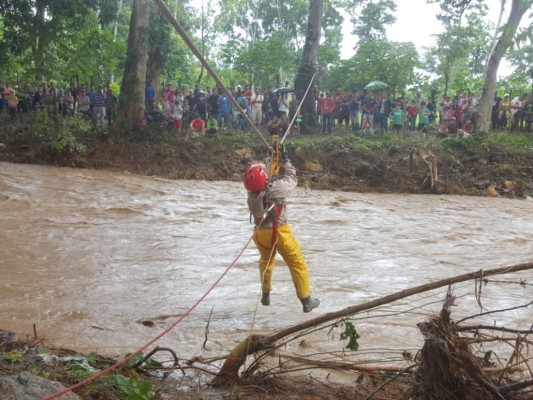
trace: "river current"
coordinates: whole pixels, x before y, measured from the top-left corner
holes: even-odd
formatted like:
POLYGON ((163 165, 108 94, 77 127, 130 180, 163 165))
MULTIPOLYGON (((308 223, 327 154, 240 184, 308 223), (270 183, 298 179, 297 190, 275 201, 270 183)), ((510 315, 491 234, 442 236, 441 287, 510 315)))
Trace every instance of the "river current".
MULTIPOLYGON (((35 332, 55 345, 87 352, 121 355, 137 349, 171 324, 202 296, 245 246, 252 233, 243 185, 233 182, 178 181, 113 172, 0 163, 0 329, 14 331, 20 338, 35 332), (147 319, 156 326, 144 326, 147 319)), ((287 269, 280 258, 275 271, 271 307, 262 307, 258 301, 260 294, 257 251, 252 243, 206 299, 157 344, 173 347, 180 358, 225 354, 251 332, 267 333, 325 313, 338 310, 425 283, 473 271, 523 263, 533 260, 533 205, 532 201, 456 196, 367 194, 296 189, 288 202, 289 219, 309 266, 313 294, 321 299, 321 306, 309 314, 303 314, 287 269)), ((361 357, 373 358, 372 353, 395 354, 419 349, 423 340, 415 325, 440 310, 446 287, 382 307, 378 311, 357 316, 354 321, 358 331, 361 357)), ((533 286, 516 284, 521 280, 533 284, 533 271, 495 277, 483 287, 480 304, 474 299, 474 282, 461 283, 452 288, 458 297, 451 318, 476 314, 485 310, 513 307, 533 300, 533 286)), ((340 359, 344 344, 336 331, 321 330, 286 351, 336 354, 340 359)), ((533 320, 533 311, 530 307, 488 317, 490 324, 528 330, 533 320)))

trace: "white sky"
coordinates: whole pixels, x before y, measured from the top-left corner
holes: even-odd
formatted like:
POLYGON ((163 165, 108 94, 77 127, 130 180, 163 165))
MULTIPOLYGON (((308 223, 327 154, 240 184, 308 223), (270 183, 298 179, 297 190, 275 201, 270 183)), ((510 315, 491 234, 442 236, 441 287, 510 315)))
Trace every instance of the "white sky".
MULTIPOLYGON (((427 4, 426 0, 396 0, 397 8, 395 13, 396 23, 387 29, 387 39, 399 42, 413 42, 417 48, 420 55, 424 52, 424 47, 429 47, 434 45, 435 38, 431 35, 442 33, 444 28, 436 16, 440 9, 439 5, 433 4, 427 4)), ((494 25, 497 23, 500 10, 500 0, 486 0, 486 3, 489 8, 488 14, 486 18, 494 25)), ((341 58, 344 59, 350 58, 354 54, 353 47, 353 36, 345 37, 341 49, 341 58)), ((508 75, 513 69, 503 60, 500 66, 498 74, 500 76, 508 75)), ((502 20, 502 22, 506 22, 510 9, 511 0, 508 0, 502 20)), ((349 17, 345 16, 345 21, 344 32, 351 32, 349 17)), ((521 24, 522 27, 532 23, 525 14, 521 24)), ((490 36, 494 33, 490 31, 490 36)))

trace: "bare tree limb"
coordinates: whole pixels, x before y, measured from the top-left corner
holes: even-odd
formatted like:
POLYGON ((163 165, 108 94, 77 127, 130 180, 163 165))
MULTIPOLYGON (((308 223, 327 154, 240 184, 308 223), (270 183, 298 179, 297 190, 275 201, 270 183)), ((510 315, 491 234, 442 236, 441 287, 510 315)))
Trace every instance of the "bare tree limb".
POLYGON ((533 329, 525 330, 520 330, 494 326, 488 325, 474 325, 472 326, 465 326, 457 327, 458 332, 459 331, 463 331, 482 330, 491 330, 505 332, 520 334, 526 334, 533 333, 533 329))
POLYGON ((518 272, 533 269, 533 262, 511 266, 473 272, 421 285, 385 296, 377 299, 338 311, 325 314, 296 325, 291 326, 269 335, 261 335, 255 334, 251 335, 242 342, 236 346, 228 356, 219 373, 212 383, 215 386, 222 386, 232 381, 236 381, 239 377, 238 372, 245 361, 247 356, 253 354, 258 351, 267 349, 273 346, 273 343, 285 337, 321 324, 343 318, 417 294, 457 283, 494 275, 518 272))

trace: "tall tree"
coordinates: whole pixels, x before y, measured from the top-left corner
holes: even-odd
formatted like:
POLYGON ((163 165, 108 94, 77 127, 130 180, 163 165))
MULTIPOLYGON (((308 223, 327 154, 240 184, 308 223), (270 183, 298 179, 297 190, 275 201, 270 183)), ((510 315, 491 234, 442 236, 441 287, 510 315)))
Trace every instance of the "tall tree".
POLYGON ((47 51, 54 45, 69 36, 70 32, 78 30, 85 24, 85 17, 89 10, 96 8, 97 4, 82 0, 1 0, 0 5, 0 12, 5 24, 9 28, 4 31, 4 39, 9 45, 11 53, 17 55, 22 55, 29 49, 31 53, 32 68, 35 79, 40 79, 44 76, 54 76, 54 66, 46 62, 47 51))
POLYGON ((143 116, 145 109, 144 97, 146 82, 147 58, 148 58, 147 47, 149 31, 149 0, 134 0, 133 2, 129 33, 125 67, 121 88, 121 100, 117 112, 117 118, 114 123, 113 128, 115 133, 132 128, 138 123, 143 116))
POLYGON ((444 86, 444 93, 448 94, 455 72, 458 68, 469 71, 473 75, 478 76, 482 74, 484 70, 484 62, 488 49, 488 39, 486 34, 487 28, 478 14, 474 14, 469 17, 469 23, 464 26, 450 26, 442 33, 436 35, 436 45, 430 49, 426 54, 425 61, 425 69, 440 76, 444 86), (462 67, 467 64, 466 68, 462 67))
POLYGON ((489 58, 484 75, 484 81, 478 109, 479 113, 479 118, 478 131, 482 133, 487 133, 489 129, 491 112, 493 99, 496 87, 497 73, 501 60, 507 51, 511 46, 521 20, 527 10, 531 8, 533 4, 533 0, 512 0, 511 9, 507 21, 503 27, 501 34, 489 58))
MULTIPOLYGON (((306 38, 300 65, 295 81, 295 92, 298 99, 302 99, 312 82, 317 71, 317 60, 320 41, 323 12, 323 0, 309 0, 309 12, 306 38)), ((307 124, 313 124, 317 121, 313 116, 313 104, 314 100, 312 92, 310 90, 308 95, 304 100, 302 107, 302 112, 304 116, 304 122, 307 124)))
POLYGON ((353 33, 359 37, 360 42, 372 40, 386 40, 386 27, 394 23, 396 19, 393 14, 396 10, 396 3, 392 0, 379 0, 375 1, 357 0, 346 0, 345 6, 351 16, 351 20, 354 28, 353 33))

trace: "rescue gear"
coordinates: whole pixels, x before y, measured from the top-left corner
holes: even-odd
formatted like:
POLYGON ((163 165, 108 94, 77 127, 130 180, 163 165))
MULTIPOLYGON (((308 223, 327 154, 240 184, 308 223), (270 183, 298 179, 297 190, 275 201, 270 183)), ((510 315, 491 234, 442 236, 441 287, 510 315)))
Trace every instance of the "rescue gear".
POLYGON ((300 299, 303 306, 303 312, 306 313, 311 312, 313 309, 318 307, 320 303, 319 299, 308 297, 304 299, 300 299))
POLYGON ((259 265, 259 269, 262 288, 262 293, 270 293, 272 288, 272 276, 275 263, 275 258, 277 251, 281 255, 288 267, 296 290, 297 298, 304 299, 310 296, 310 287, 308 269, 307 265, 303 257, 301 249, 297 241, 292 232, 290 225, 285 224, 278 227, 276 244, 273 248, 271 243, 272 233, 272 229, 255 229, 253 239, 260 253, 259 265))
POLYGON ((261 192, 266 189, 268 180, 268 176, 263 166, 261 165, 251 165, 246 171, 243 178, 244 185, 247 190, 251 192, 261 192))
POLYGON ((270 293, 268 292, 264 292, 262 293, 261 304, 264 306, 269 306, 270 304, 270 293))

